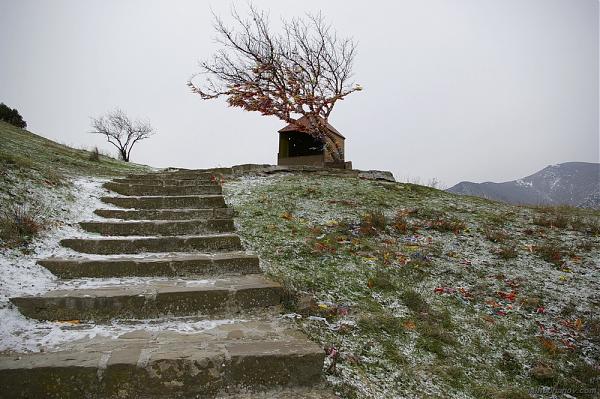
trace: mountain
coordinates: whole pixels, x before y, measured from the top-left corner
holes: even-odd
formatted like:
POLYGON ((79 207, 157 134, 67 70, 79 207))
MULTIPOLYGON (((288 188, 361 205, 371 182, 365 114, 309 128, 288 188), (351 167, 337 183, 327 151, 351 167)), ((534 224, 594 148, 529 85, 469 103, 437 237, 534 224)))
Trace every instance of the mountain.
POLYGON ((461 182, 446 191, 457 194, 477 196, 489 199, 515 204, 556 205, 563 205, 600 209, 600 163, 571 162, 554 165, 550 165, 538 172, 521 179, 499 183, 487 182, 481 183, 461 182))

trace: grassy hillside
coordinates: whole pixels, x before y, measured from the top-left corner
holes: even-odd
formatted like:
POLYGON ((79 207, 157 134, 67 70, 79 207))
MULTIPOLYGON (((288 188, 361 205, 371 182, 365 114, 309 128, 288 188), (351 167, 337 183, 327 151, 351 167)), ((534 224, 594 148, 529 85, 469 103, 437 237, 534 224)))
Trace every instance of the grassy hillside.
POLYGON ((0 248, 6 244, 17 245, 28 241, 29 236, 44 225, 60 218, 60 212, 67 208, 71 197, 72 183, 73 179, 107 177, 127 174, 150 169, 146 166, 123 162, 103 155, 96 158, 89 151, 73 149, 0 121, 0 248), (24 226, 15 226, 14 221, 21 222, 26 219, 24 226))
POLYGON ((259 253, 269 274, 290 289, 289 311, 305 332, 329 350, 328 379, 344 397, 393 398, 546 398, 549 391, 567 393, 576 398, 597 398, 600 388, 600 212, 570 208, 515 207, 478 198, 459 196, 416 185, 369 181, 354 178, 291 175, 265 178, 243 178, 225 183, 225 191, 238 214, 239 232, 249 247, 259 253))

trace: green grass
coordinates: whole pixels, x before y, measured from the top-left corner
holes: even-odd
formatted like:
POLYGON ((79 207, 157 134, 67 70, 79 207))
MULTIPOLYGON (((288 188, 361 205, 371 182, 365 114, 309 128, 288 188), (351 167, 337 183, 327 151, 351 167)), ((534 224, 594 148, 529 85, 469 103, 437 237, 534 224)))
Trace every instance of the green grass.
POLYGON ((71 179, 86 177, 114 177, 149 170, 148 166, 128 163, 89 151, 75 149, 57 143, 25 130, 17 128, 4 122, 0 122, 0 207, 3 211, 0 217, 0 247, 9 247, 26 245, 45 227, 60 220, 59 214, 67 209, 73 198, 71 179), (25 209, 29 215, 34 215, 25 227, 22 222, 14 218, 14 212, 6 212, 20 208, 25 209), (35 225, 43 227, 39 229, 24 228, 35 225))
POLYGON ((17 128, 4 122, 0 122, 0 163, 2 167, 26 173, 36 172, 34 178, 44 179, 57 184, 63 182, 65 177, 74 176, 113 176, 147 170, 146 166, 121 161, 101 154, 98 161, 92 160, 92 151, 81 150, 68 147, 25 130, 17 128))

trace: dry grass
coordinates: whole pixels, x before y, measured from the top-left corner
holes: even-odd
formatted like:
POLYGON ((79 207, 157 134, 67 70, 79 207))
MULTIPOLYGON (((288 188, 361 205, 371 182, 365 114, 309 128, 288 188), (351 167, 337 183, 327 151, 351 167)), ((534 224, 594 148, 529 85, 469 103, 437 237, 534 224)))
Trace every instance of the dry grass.
POLYGON ((547 216, 539 216, 533 219, 533 224, 544 227, 551 228, 556 228, 563 229, 568 227, 570 220, 569 218, 563 215, 559 214, 547 216))
POLYGON ((550 263, 557 265, 561 265, 563 261, 563 252, 560 247, 557 243, 547 242, 542 245, 536 247, 535 251, 541 258, 550 263))
POLYGON ((0 214, 0 239, 3 247, 12 247, 26 245, 43 230, 43 225, 40 219, 40 212, 33 210, 28 206, 20 205, 14 205, 2 210, 0 214))
POLYGON ((89 160, 95 162, 101 161, 100 160, 100 153, 98 149, 98 147, 94 147, 90 152, 89 156, 89 160))
POLYGON ((483 235, 489 240, 495 243, 501 243, 509 239, 510 235, 504 231, 502 230, 494 229, 486 226, 483 230, 483 235))
POLYGON ((454 218, 439 218, 430 222, 429 227, 434 230, 441 232, 450 232, 458 234, 466 229, 466 224, 462 221, 458 219, 454 218))
POLYGON ((363 215, 361 219, 360 226, 360 232, 364 235, 376 235, 381 232, 384 231, 387 225, 387 220, 385 216, 381 210, 372 210, 363 215))
POLYGON ((503 245, 499 250, 497 250, 496 254, 501 258, 505 260, 513 259, 518 257, 518 253, 514 246, 507 245, 503 245))

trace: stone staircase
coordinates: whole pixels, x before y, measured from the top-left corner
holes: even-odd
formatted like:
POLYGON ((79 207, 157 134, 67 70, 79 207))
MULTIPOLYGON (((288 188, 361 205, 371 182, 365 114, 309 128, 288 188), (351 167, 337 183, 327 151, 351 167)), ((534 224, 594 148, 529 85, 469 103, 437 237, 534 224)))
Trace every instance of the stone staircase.
POLYGON ((324 351, 279 317, 283 292, 282 286, 261 276, 258 256, 244 252, 239 238, 234 232, 231 209, 226 207, 218 180, 210 173, 198 171, 172 171, 133 176, 106 183, 105 188, 120 195, 100 199, 114 208, 96 210, 95 214, 107 220, 80 222, 81 228, 90 233, 89 237, 62 240, 61 245, 82 254, 73 257, 43 259, 38 262, 60 278, 70 282, 85 281, 82 285, 75 284, 40 295, 11 298, 11 302, 26 316, 32 319, 78 323, 103 324, 130 322, 141 327, 115 337, 98 336, 65 344, 58 351, 0 356, 0 398, 153 398, 232 397, 333 398, 330 392, 321 386, 324 351), (159 325, 164 320, 208 324, 207 328, 191 332, 143 328, 150 322, 159 325))

